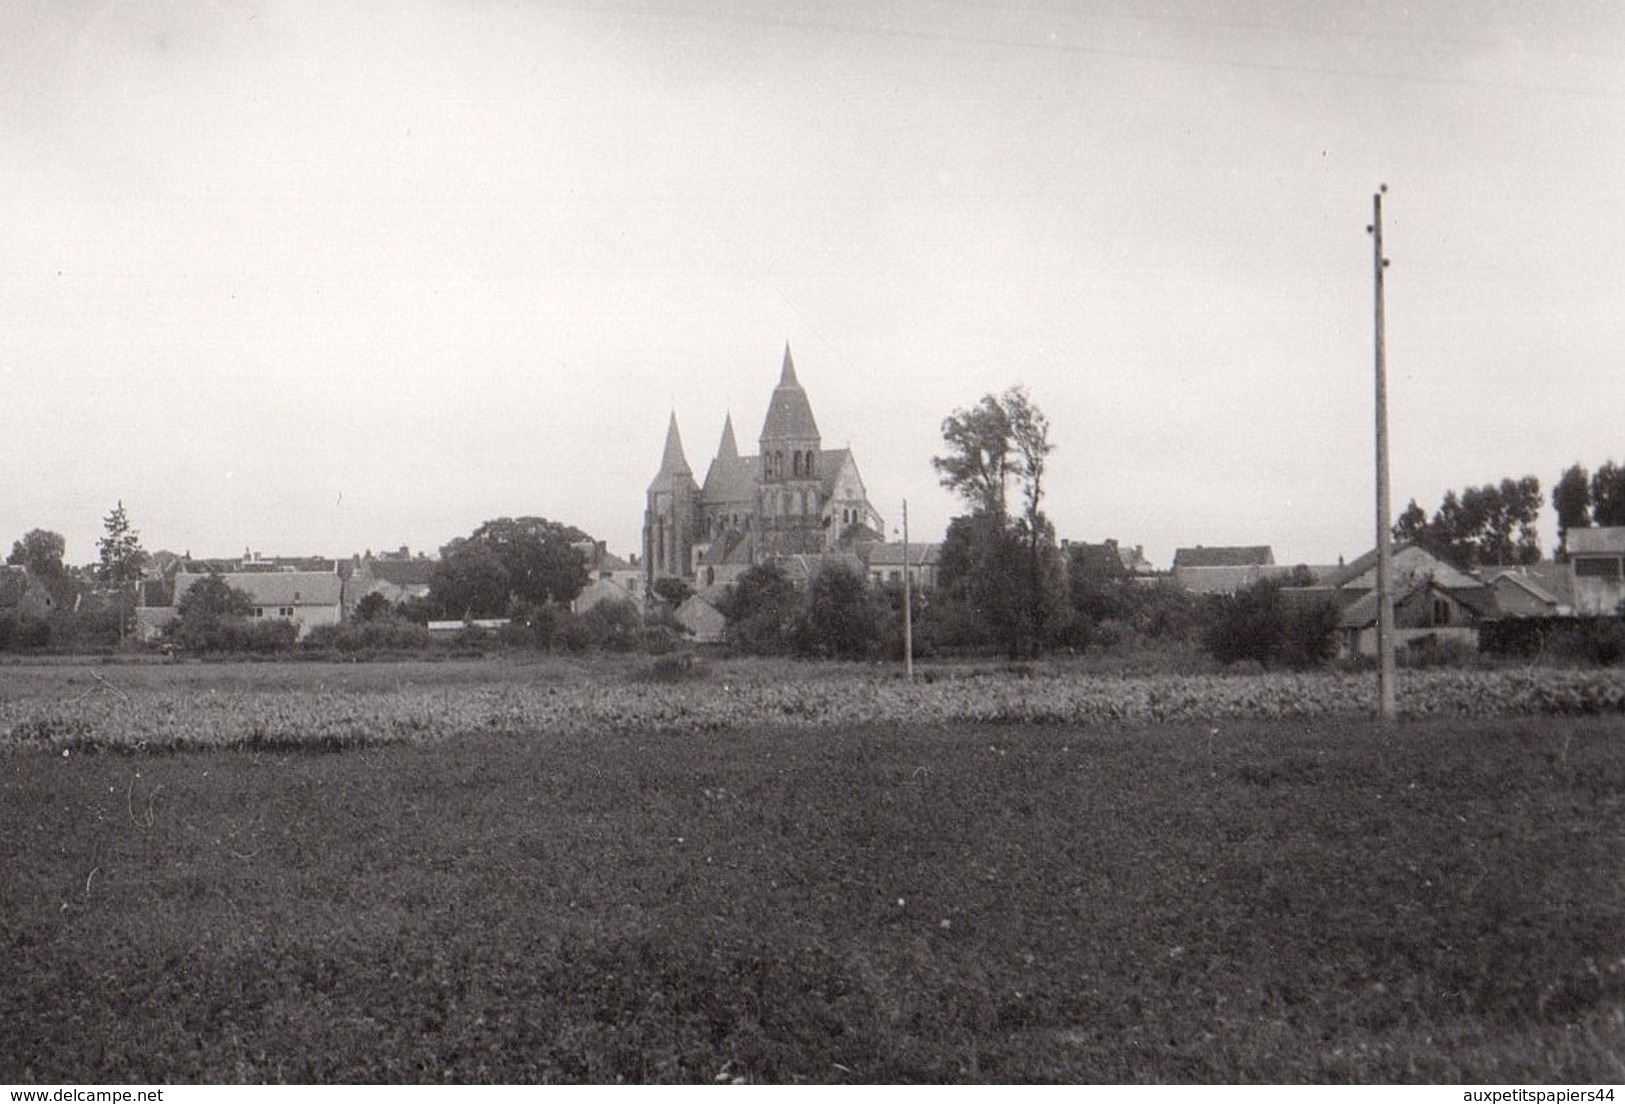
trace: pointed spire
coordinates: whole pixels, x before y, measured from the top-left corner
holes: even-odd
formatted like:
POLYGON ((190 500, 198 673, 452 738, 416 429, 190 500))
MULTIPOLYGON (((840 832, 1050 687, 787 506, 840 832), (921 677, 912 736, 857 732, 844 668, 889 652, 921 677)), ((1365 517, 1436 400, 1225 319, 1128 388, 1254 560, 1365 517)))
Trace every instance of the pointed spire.
POLYGON ((797 379, 790 349, 787 342, 780 380, 772 395, 761 435, 761 441, 786 440, 812 444, 815 449, 819 434, 806 393, 797 379))
POLYGON ((730 461, 738 459, 739 455, 730 411, 726 417, 717 453, 717 459, 730 461))
POLYGON ((692 471, 686 459, 674 410, 670 420, 663 453, 660 474, 692 475, 692 471))

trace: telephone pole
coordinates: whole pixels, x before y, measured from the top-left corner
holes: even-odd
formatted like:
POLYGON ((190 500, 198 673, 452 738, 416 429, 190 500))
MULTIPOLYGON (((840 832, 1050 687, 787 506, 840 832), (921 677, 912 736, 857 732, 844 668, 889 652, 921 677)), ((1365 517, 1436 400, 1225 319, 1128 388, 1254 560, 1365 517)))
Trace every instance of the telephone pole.
POLYGON ((1377 579, 1378 717, 1386 723, 1396 719, 1393 603, 1392 586, 1389 468, 1388 455, 1384 280, 1388 260, 1382 253, 1382 196, 1387 191, 1385 183, 1373 197, 1373 223, 1367 228, 1373 237, 1375 361, 1376 528, 1377 550, 1377 579))
POLYGON ((905 674, 907 679, 911 681, 913 676, 911 574, 907 502, 904 498, 902 506, 904 622, 905 674))

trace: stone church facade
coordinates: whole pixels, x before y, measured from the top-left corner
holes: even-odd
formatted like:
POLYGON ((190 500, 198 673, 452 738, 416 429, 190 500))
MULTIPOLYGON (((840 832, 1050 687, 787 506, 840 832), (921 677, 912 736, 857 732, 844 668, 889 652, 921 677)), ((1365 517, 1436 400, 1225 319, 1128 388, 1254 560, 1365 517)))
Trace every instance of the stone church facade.
POLYGON ((850 449, 823 449, 819 430, 787 345, 778 384, 772 393, 755 455, 740 455, 730 414, 726 419, 716 454, 700 484, 686 460, 675 414, 669 423, 660 468, 647 491, 642 543, 647 584, 676 577, 701 587, 731 580, 751 567, 780 557, 834 553, 860 540, 878 540, 884 524, 870 502, 850 449))

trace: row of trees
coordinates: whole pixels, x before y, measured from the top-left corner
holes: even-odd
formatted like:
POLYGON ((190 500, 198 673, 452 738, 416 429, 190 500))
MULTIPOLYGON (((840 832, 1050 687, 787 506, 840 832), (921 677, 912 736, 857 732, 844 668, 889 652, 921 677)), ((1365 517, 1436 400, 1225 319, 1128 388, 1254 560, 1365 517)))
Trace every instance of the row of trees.
MULTIPOLYGON (((1397 518, 1392 531, 1396 540, 1413 541, 1463 570, 1540 562, 1542 555, 1537 528, 1538 515, 1544 503, 1540 480, 1531 474, 1518 479, 1506 478, 1495 484, 1448 491, 1431 517, 1413 498, 1397 518)), ((1578 462, 1562 472, 1552 491, 1552 505, 1557 516, 1558 538, 1557 559, 1566 558, 1569 532, 1577 528, 1625 526, 1625 469, 1610 459, 1593 474, 1578 462)))
POLYGON ((1564 471, 1553 491, 1552 502, 1557 515, 1560 557, 1566 555, 1568 533, 1576 528, 1625 526, 1625 469, 1610 459, 1592 475, 1578 462, 1564 471))
POLYGON ((1392 527, 1394 539, 1418 543, 1432 553, 1466 571, 1482 566, 1528 564, 1542 559, 1537 529, 1538 515, 1544 501, 1539 480, 1532 475, 1517 479, 1505 478, 1499 483, 1448 491, 1430 519, 1413 498, 1392 527))
POLYGON ((50 598, 49 609, 41 615, 22 611, 11 617, 0 617, 0 650, 47 647, 65 649, 105 647, 117 644, 128 632, 135 603, 134 585, 148 560, 121 500, 103 520, 104 534, 98 541, 98 561, 79 569, 65 563, 66 541, 60 533, 36 527, 14 541, 5 564, 24 567, 50 598))
MULTIPOLYGON (((104 534, 98 541, 98 561, 87 569, 91 578, 110 587, 124 586, 140 578, 148 558, 120 500, 116 506, 104 519, 104 534)), ((59 532, 34 528, 15 541, 5 562, 9 565, 24 566, 55 595, 70 595, 73 574, 65 563, 66 541, 59 532)))

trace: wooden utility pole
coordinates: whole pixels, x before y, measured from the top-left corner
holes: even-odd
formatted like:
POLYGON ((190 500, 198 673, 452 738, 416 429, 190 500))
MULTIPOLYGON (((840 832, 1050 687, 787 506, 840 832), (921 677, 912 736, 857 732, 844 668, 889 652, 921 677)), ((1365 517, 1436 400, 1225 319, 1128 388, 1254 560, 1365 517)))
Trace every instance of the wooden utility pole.
POLYGON ((902 505, 904 623, 905 671, 906 678, 911 681, 913 676, 911 574, 907 502, 905 498, 902 505))
POLYGON ((1385 183, 1373 197, 1373 223, 1367 228, 1373 237, 1375 356, 1376 528, 1377 554, 1377 580, 1378 716, 1382 721, 1391 722, 1396 718, 1393 602, 1392 598, 1391 523, 1387 418, 1384 276, 1388 261, 1382 253, 1382 197, 1386 190, 1385 183))

